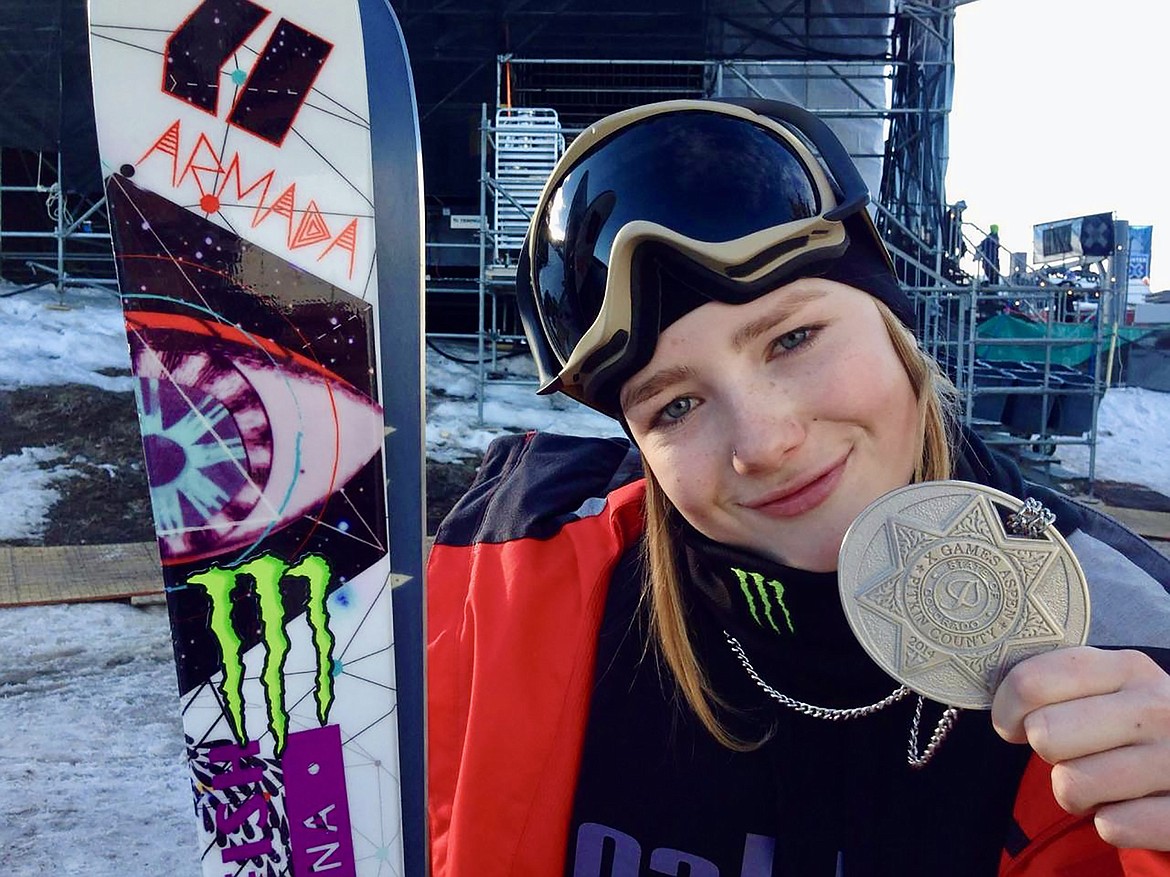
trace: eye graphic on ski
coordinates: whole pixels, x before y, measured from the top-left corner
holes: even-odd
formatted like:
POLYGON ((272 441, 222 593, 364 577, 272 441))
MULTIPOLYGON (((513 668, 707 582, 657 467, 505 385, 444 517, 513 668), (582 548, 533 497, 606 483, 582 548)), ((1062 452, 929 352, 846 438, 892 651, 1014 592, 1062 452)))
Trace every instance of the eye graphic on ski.
POLYGON ((209 626, 221 649, 223 675, 220 690, 234 735, 241 745, 248 742, 244 710, 244 661, 242 641, 232 616, 236 598, 251 582, 265 656, 260 677, 268 712, 268 727, 273 736, 276 754, 283 752, 289 728, 284 671, 290 645, 286 626, 285 585, 296 576, 308 581, 305 619, 311 631, 317 662, 314 686, 318 722, 323 725, 327 722, 334 695, 333 682, 333 636, 329 629, 326 601, 331 574, 328 562, 320 556, 308 555, 292 566, 270 553, 233 568, 213 567, 188 577, 188 584, 203 589, 210 601, 209 626))
POLYGON ((163 563, 184 562, 258 545, 262 539, 317 510, 367 464, 379 449, 381 410, 341 376, 269 340, 214 321, 185 316, 130 312, 127 316, 132 358, 139 381, 137 393, 155 525, 163 563), (312 468, 302 465, 307 458, 317 462, 312 468))

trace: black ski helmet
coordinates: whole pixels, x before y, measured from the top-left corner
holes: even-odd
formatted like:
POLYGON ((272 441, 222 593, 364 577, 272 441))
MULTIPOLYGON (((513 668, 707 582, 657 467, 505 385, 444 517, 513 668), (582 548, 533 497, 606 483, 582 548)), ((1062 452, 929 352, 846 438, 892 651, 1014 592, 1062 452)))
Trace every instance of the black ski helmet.
POLYGON ((521 252, 517 274, 518 309, 541 377, 540 393, 560 391, 620 420, 618 396, 623 382, 650 361, 659 333, 682 315, 709 301, 744 304, 800 276, 816 275, 847 283, 880 298, 912 330, 914 307, 897 282, 889 256, 865 208, 869 191, 845 149, 825 123, 800 107, 776 101, 687 101, 653 103, 607 116, 577 137, 554 169, 542 193, 521 252))

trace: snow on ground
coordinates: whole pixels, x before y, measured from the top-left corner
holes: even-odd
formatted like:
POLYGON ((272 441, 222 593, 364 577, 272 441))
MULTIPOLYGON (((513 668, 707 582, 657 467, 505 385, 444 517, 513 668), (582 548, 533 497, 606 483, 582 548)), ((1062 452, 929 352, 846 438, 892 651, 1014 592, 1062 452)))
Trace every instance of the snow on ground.
POLYGON ((89 877, 196 877, 200 874, 189 783, 183 758, 183 736, 166 612, 164 607, 136 608, 122 603, 0 609, 0 768, 0 871, 12 877, 84 876, 89 877))
POLYGON ((57 309, 62 300, 50 287, 13 295, 4 296, 14 288, 0 286, 0 365, 0 390, 26 386, 71 383, 91 384, 105 390, 128 391, 132 388, 132 377, 102 375, 101 370, 121 370, 128 373, 130 366, 128 347, 120 307, 114 293, 98 289, 70 289, 65 298, 66 309, 57 309))
MULTIPOLYGON (((167 617, 163 609, 106 604, 0 609, 0 847, 0 871, 7 877, 127 877, 198 877, 199 869, 167 617)), ((113 390, 129 390, 130 378, 105 376, 98 372, 129 367, 118 302, 109 292, 69 292, 70 310, 55 310, 56 294, 41 291, 6 297, 0 288, 0 389, 48 383, 82 382, 113 390)), ((621 435, 619 426, 567 400, 535 397, 532 384, 488 383, 481 424, 475 399, 479 383, 476 369, 427 350, 428 384, 432 401, 427 422, 428 456, 440 460, 478 457, 495 435, 538 428, 577 434, 621 435)), ((1097 476, 1132 481, 1170 495, 1170 458, 1161 443, 1170 432, 1170 395, 1133 388, 1109 390, 1100 407, 1097 476)), ((54 499, 53 485, 69 475, 50 448, 31 448, 0 459, 0 540, 34 533, 54 499)), ((1088 474, 1088 448, 1062 444, 1059 452, 1065 469, 1088 474)), ((532 375, 531 365, 519 358, 495 364, 518 378, 532 375)), ((443 341, 436 346, 466 360, 474 348, 443 341)))
POLYGON ((441 341, 427 347, 426 356, 427 382, 433 398, 427 412, 426 440, 428 458, 441 461, 481 456, 493 438, 509 432, 533 430, 555 431, 563 434, 617 436, 624 435, 620 426, 610 419, 561 395, 541 396, 536 394, 535 366, 527 356, 499 358, 487 369, 505 377, 486 382, 481 422, 477 398, 479 379, 477 367, 453 361, 441 353, 448 352, 462 359, 472 358, 476 352, 472 345, 441 341))
MULTIPOLYGON (((1105 395, 1098 410, 1098 440, 1095 451, 1095 478, 1140 484, 1170 497, 1170 466, 1167 461, 1166 440, 1170 435, 1170 394, 1137 388, 1111 388, 1105 395)), ((1060 445, 1058 454, 1062 467, 1081 475, 1088 475, 1090 450, 1087 445, 1060 445)))
POLYGON ((48 511, 60 496, 53 488, 53 484, 73 475, 74 471, 64 466, 47 466, 62 458, 62 453, 54 447, 23 448, 19 453, 0 457, 0 496, 4 497, 0 505, 0 541, 40 536, 48 521, 48 511))

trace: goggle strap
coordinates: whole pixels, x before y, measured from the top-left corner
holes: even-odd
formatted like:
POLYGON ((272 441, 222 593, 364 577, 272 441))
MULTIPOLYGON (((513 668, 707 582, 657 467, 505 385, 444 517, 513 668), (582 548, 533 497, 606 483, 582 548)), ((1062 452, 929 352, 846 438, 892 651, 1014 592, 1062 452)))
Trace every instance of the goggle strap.
POLYGON ((846 218, 864 209, 869 200, 868 192, 865 192, 829 211, 824 214, 825 219, 832 221, 842 221, 846 218))

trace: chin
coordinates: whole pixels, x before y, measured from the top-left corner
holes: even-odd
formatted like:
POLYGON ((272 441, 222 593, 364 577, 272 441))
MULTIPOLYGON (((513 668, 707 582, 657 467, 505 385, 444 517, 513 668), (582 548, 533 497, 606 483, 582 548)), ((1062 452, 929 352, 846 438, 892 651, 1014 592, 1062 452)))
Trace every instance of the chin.
POLYGON ((784 544, 785 540, 772 541, 765 546, 759 545, 749 548, 786 566, 810 572, 831 572, 837 570, 840 542, 839 538, 834 544, 811 547, 807 541, 793 544, 791 551, 784 544))
POLYGON ((835 550, 829 554, 819 554, 795 558, 785 564, 791 567, 809 572, 820 573, 829 573, 837 570, 838 562, 838 551, 835 550))
POLYGON ((785 565, 812 572, 831 572, 837 569, 840 549, 844 536, 856 515, 851 509, 847 512, 839 512, 819 521, 807 521, 808 526, 799 528, 797 532, 788 534, 789 538, 776 540, 774 544, 791 548, 788 558, 780 558, 785 565))

